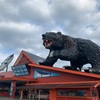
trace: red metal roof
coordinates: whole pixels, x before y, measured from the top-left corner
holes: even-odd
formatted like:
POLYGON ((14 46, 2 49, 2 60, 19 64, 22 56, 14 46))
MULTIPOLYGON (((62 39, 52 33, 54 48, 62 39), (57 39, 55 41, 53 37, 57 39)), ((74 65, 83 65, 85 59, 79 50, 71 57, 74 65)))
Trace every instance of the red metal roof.
POLYGON ((7 72, 0 72, 0 76, 4 76, 5 78, 8 77, 13 77, 14 76, 13 71, 9 71, 7 72))

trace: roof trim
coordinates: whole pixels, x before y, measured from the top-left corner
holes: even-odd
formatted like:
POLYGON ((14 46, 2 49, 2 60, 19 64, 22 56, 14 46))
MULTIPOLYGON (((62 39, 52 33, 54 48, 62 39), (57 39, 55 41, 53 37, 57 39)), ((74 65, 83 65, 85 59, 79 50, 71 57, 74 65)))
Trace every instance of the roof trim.
POLYGON ((75 84, 87 84, 100 83, 100 81, 82 81, 78 82, 60 82, 48 83, 35 83, 31 84, 27 83, 26 85, 52 85, 50 84, 54 85, 61 84, 59 85, 63 84, 61 85, 68 84, 72 85, 75 84))
POLYGON ((21 51, 17 59, 14 64, 15 66, 21 59, 22 51, 21 51))
POLYGON ((22 54, 24 54, 31 62, 37 64, 25 53, 26 52, 22 50, 22 54))
POLYGON ((33 82, 37 82, 37 79, 30 78, 22 77, 17 77, 13 76, 15 77, 2 78, 0 78, 0 81, 25 81, 29 82, 29 81, 33 82))
POLYGON ((17 59, 15 63, 14 64, 14 65, 18 64, 21 59, 23 55, 32 63, 35 64, 39 64, 29 56, 29 54, 34 56, 34 59, 36 57, 40 59, 40 60, 44 60, 44 58, 38 56, 31 53, 27 52, 23 50, 22 50, 17 59))
POLYGON ((82 72, 78 71, 70 70, 59 68, 49 66, 45 66, 37 64, 27 64, 32 67, 37 67, 38 68, 50 70, 62 72, 67 73, 78 75, 90 77, 95 78, 99 78, 100 80, 100 75, 95 74, 91 73, 82 72))
POLYGON ((22 57, 23 54, 28 60, 34 64, 35 62, 25 53, 26 52, 22 50, 14 64, 14 65, 18 64, 22 57))
POLYGON ((33 88, 36 89, 34 88, 39 89, 50 89, 50 88, 54 89, 57 88, 55 89, 66 88, 94 88, 92 87, 96 88, 94 87, 99 85, 98 84, 100 83, 100 81, 84 81, 80 82, 62 82, 48 83, 35 83, 27 84, 23 86, 20 87, 20 86, 16 88, 21 88, 26 89, 24 88, 28 89, 26 88, 31 89, 33 88))

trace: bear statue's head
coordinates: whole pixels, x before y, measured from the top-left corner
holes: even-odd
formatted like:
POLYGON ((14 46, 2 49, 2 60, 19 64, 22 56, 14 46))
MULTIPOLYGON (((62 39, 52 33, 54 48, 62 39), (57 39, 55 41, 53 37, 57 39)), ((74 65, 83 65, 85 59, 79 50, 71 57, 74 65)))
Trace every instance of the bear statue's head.
POLYGON ((63 41, 61 32, 56 32, 58 33, 52 32, 47 32, 44 34, 42 34, 43 44, 44 45, 46 49, 55 50, 59 50, 63 48, 64 42, 63 41))

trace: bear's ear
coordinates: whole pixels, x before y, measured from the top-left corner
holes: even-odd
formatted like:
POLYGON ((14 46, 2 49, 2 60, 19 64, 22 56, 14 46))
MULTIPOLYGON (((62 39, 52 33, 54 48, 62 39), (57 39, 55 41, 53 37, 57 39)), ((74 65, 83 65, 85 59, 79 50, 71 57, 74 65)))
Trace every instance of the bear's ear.
POLYGON ((46 34, 50 33, 48 32, 44 33, 46 34))
POLYGON ((57 34, 61 35, 62 33, 61 32, 57 32, 57 34))

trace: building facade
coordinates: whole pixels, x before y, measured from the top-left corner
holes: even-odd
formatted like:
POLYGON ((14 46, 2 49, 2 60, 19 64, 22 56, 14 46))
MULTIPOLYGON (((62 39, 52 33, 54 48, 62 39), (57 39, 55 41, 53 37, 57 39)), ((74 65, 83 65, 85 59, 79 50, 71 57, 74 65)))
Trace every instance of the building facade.
POLYGON ((6 96, 10 98, 16 98, 16 97, 21 99, 24 98, 37 98, 37 100, 100 100, 100 75, 90 73, 82 72, 72 70, 62 69, 64 68, 59 68, 48 66, 39 65, 39 61, 44 60, 44 59, 33 54, 29 53, 25 51, 22 51, 12 67, 12 71, 8 72, 4 72, 0 73, 0 96, 6 96))

